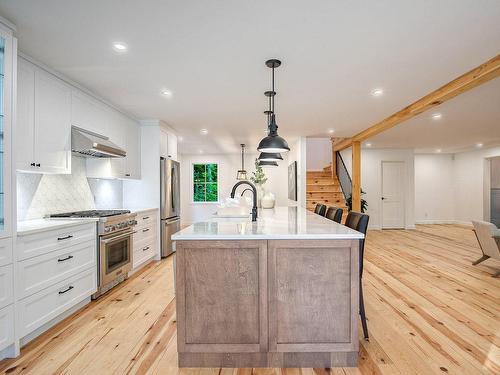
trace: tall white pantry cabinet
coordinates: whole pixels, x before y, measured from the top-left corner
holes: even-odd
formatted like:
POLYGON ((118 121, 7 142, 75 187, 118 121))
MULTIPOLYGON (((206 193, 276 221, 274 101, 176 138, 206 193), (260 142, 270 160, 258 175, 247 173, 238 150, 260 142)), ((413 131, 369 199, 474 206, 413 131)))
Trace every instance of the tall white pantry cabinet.
POLYGON ((0 18, 0 359, 7 356, 13 356, 19 352, 19 347, 15 339, 14 300, 14 273, 13 230, 14 214, 13 210, 14 192, 12 174, 12 138, 15 109, 15 93, 17 46, 17 40, 13 36, 13 26, 0 18))

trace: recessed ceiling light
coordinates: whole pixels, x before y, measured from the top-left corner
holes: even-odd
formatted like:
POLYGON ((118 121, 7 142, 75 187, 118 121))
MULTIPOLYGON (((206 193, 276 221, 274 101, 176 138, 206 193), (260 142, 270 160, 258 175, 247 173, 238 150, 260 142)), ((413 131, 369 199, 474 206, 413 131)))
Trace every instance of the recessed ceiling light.
POLYGON ((203 150, 199 150, 199 154, 203 154, 205 152, 203 150))
POLYGON ((437 120, 441 119, 442 118, 442 114, 440 113, 435 113, 431 115, 432 119, 437 120))
POLYGON ((204 135, 208 134, 208 130, 206 129, 202 129, 201 128, 200 133, 204 135))
POLYGON ((113 44, 113 49, 118 52, 126 52, 128 49, 127 45, 124 43, 120 42, 116 42, 114 43, 113 44))
POLYGON ((440 149, 436 149, 436 153, 440 153, 443 151, 440 149))
POLYGON ((479 148, 483 147, 483 143, 476 143, 476 147, 479 148))
POLYGON ((372 145, 372 143, 366 143, 366 147, 371 147, 372 145))
POLYGON ((163 96, 170 97, 172 96, 172 92, 171 91, 167 89, 163 89, 162 91, 161 89, 161 93, 163 96))
POLYGON ((328 129, 328 133, 331 134, 332 134, 336 131, 333 129, 328 129))
POLYGON ((378 88, 371 90, 371 95, 375 97, 377 97, 383 95, 384 91, 382 90, 384 89, 378 88))

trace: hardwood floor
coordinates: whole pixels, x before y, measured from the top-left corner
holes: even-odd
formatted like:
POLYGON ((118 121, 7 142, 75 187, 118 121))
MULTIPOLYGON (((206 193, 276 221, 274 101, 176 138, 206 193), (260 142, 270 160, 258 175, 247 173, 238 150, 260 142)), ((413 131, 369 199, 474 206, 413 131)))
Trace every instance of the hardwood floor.
POLYGON ((18 359, 0 361, 0 373, 7 374, 256 374, 331 374, 340 375, 363 374, 500 374, 500 279, 491 277, 500 267, 500 262, 489 260, 478 266, 471 266, 471 262, 481 255, 472 231, 469 227, 446 225, 419 225, 416 230, 369 231, 365 259, 364 291, 371 342, 361 340, 359 368, 307 369, 177 369, 175 307, 173 284, 172 258, 154 263, 107 295, 87 306, 26 346, 18 359))

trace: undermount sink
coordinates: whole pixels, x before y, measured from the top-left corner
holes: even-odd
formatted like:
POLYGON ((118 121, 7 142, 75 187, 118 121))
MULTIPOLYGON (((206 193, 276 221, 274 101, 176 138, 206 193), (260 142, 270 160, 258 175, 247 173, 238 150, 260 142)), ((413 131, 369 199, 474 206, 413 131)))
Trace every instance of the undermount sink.
POLYGON ((251 212, 251 207, 245 206, 240 206, 236 207, 225 207, 219 208, 217 212, 213 215, 216 217, 227 218, 246 218, 250 216, 251 212))

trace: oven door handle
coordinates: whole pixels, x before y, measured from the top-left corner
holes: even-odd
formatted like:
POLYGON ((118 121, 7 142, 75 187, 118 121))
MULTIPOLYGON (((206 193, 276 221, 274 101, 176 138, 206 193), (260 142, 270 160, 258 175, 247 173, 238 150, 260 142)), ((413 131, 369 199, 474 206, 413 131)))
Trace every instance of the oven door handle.
POLYGON ((104 244, 106 244, 110 242, 115 242, 113 241, 119 240, 124 238, 129 237, 132 235, 132 232, 127 232, 126 234, 122 234, 118 236, 108 238, 104 239, 101 239, 101 242, 104 244))

